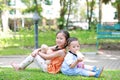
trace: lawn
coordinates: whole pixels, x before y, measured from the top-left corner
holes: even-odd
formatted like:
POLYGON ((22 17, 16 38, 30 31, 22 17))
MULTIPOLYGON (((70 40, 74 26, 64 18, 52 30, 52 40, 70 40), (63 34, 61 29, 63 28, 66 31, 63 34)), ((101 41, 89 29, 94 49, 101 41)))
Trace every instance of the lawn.
MULTIPOLYGON (((6 34, 2 36, 0 36, 0 55, 22 55, 31 54, 29 53, 33 51, 31 50, 34 50, 35 43, 34 36, 34 31, 33 29, 29 30, 24 29, 20 30, 21 31, 15 33, 13 32, 6 37, 5 38, 6 34)), ((85 31, 81 30, 77 29, 79 30, 75 30, 69 31, 69 32, 72 38, 73 37, 77 37, 79 40, 81 45, 85 45, 85 44, 89 45, 93 44, 91 45, 96 45, 96 31, 90 30, 85 31)), ((38 39, 39 47, 42 44, 46 44, 50 46, 55 44, 55 36, 57 31, 47 30, 45 31, 39 31, 38 39)), ((80 51, 85 52, 96 52, 96 47, 89 47, 87 48, 85 47, 80 49, 82 50, 80 51)), ((105 39, 107 40, 101 40, 101 42, 106 43, 104 42, 110 43, 108 42, 116 43, 116 44, 120 42, 119 40, 109 40, 105 39)))
POLYGON ((14 71, 13 69, 9 68, 0 68, 0 80, 119 80, 120 73, 119 75, 120 71, 120 70, 107 70, 103 71, 102 75, 98 78, 92 77, 75 76, 68 76, 61 74, 63 73, 53 74, 45 73, 41 71, 38 69, 27 68, 26 70, 22 71, 14 71))
MULTIPOLYGON (((30 54, 31 51, 34 50, 34 46, 35 42, 34 37, 34 30, 20 30, 22 31, 10 34, 10 36, 2 38, 1 36, 0 42, 1 46, 0 44, 0 55, 19 55, 30 54)), ((69 32, 72 38, 73 37, 77 37, 80 41, 81 44, 95 44, 96 39, 95 38, 95 32, 93 31, 88 31, 76 30, 72 30, 74 31, 69 31, 69 32)), ((50 46, 55 44, 55 39, 56 31, 53 31, 49 30, 47 31, 39 31, 38 39, 39 47, 42 44, 46 44, 50 46)), ((90 50, 95 51, 95 49, 87 49, 90 50)), ((86 51, 85 49, 82 51, 86 51)))

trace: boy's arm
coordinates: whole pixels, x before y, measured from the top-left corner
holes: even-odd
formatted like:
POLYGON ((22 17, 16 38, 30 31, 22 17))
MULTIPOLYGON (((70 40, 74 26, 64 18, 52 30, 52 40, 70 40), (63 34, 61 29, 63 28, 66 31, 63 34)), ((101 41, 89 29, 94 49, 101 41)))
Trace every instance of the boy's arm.
POLYGON ((76 53, 79 58, 84 59, 85 56, 80 52, 78 50, 77 53, 76 53))
POLYGON ((69 65, 71 67, 69 68, 74 68, 79 62, 84 61, 82 59, 78 58, 76 61, 69 65))

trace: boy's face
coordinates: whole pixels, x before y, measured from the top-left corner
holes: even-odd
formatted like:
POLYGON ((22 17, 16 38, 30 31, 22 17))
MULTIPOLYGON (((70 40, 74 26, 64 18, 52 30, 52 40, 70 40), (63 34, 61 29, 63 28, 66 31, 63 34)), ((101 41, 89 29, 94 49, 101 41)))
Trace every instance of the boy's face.
POLYGON ((74 52, 72 53, 77 53, 75 52, 80 50, 80 45, 78 41, 72 41, 68 47, 69 51, 74 52))

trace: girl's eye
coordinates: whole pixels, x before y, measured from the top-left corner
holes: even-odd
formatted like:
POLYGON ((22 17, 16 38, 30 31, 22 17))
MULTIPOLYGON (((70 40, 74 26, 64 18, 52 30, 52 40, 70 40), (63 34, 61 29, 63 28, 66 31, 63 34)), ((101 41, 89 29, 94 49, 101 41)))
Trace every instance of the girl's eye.
POLYGON ((72 47, 75 48, 75 46, 72 47))
POLYGON ((58 39, 62 40, 64 38, 56 37, 58 39))
POLYGON ((62 38, 59 39, 62 40, 62 38))

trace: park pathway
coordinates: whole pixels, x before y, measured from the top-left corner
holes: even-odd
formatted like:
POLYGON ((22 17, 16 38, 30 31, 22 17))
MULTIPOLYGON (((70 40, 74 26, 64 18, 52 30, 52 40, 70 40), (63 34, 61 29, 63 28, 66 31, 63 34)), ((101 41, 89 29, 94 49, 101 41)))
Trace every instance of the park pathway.
MULTIPOLYGON (((102 50, 102 53, 96 55, 95 52, 87 52, 83 53, 85 56, 85 64, 91 65, 95 65, 99 67, 104 66, 105 69, 120 69, 120 51, 118 50, 112 51, 114 50, 102 50)), ((11 56, 0 56, 0 67, 11 67, 10 63, 14 62, 18 63, 25 59, 27 55, 13 55, 11 56)), ((38 68, 36 64, 34 63, 33 63, 28 67, 31 68, 38 68)))

